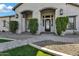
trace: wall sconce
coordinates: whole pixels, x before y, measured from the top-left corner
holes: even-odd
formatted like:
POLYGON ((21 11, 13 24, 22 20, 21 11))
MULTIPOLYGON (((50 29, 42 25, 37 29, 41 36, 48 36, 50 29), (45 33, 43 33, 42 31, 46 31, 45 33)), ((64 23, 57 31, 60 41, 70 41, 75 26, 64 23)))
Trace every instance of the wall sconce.
POLYGON ((60 9, 60 15, 63 15, 63 9, 60 9))
POLYGON ((17 13, 15 17, 18 18, 18 14, 17 13))

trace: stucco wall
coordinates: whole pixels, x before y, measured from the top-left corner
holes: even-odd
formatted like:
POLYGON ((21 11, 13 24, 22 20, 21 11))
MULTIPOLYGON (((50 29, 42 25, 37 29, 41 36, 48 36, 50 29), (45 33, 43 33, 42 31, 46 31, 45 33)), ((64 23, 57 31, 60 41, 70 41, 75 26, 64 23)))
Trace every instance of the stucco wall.
POLYGON ((14 20, 16 18, 12 17, 10 18, 8 17, 0 17, 0 31, 4 31, 2 30, 7 31, 9 31, 9 22, 10 20, 14 20), (4 28, 3 23, 4 19, 6 21, 5 25, 6 25, 4 28))
MULTIPOLYGON (((16 10, 15 10, 17 14, 19 14, 19 18, 17 20, 19 20, 19 24, 20 24, 19 29, 18 31, 19 33, 24 32, 23 28, 24 29, 24 23, 22 21, 25 21, 21 17, 23 16, 21 14, 22 11, 30 10, 33 11, 33 18, 38 18, 38 22, 39 22, 39 28, 38 28, 38 32, 40 33, 40 32, 44 31, 44 27, 41 25, 42 21, 41 21, 41 14, 40 14, 40 10, 44 9, 44 8, 53 8, 53 9, 56 9, 56 12, 55 12, 55 18, 57 17, 60 16, 60 14, 59 11, 61 8, 64 10, 64 14, 63 14, 64 16, 66 15, 66 4, 63 3, 58 3, 56 4, 56 3, 26 3, 26 4, 23 4, 17 8, 16 8, 16 10)), ((54 21, 54 25, 52 31, 55 32, 57 30, 55 29, 55 21, 54 21)), ((55 19, 54 19, 55 20, 55 19)))
MULTIPOLYGON (((76 26, 77 30, 75 31, 79 32, 79 7, 73 6, 69 4, 61 3, 27 3, 20 5, 17 9, 16 7, 16 11, 15 9, 16 13, 19 15, 19 19, 18 17, 17 19, 19 23, 19 26, 18 33, 24 32, 25 30, 25 21, 23 19, 25 18, 22 18, 21 12, 28 10, 33 11, 33 15, 32 13, 33 18, 38 18, 39 25, 38 32, 38 33, 43 32, 44 32, 44 27, 42 25, 41 17, 40 10, 44 9, 45 8, 51 8, 56 9, 55 12, 55 19, 53 19, 56 20, 56 17, 62 16, 66 16, 77 15, 76 20, 76 26), (58 10, 63 9, 63 15, 60 15, 60 11, 58 10)), ((53 32, 56 32, 56 25, 54 20, 54 22, 52 29, 53 32)), ((70 31, 65 31, 68 32, 70 31)))
MULTIPOLYGON (((74 31, 78 33, 79 31, 79 7, 76 7, 69 4, 65 5, 68 6, 66 8, 67 14, 68 16, 72 16, 77 15, 76 18, 76 29, 78 29, 74 31)), ((68 30, 65 32, 69 33, 73 33, 73 30, 68 30)))

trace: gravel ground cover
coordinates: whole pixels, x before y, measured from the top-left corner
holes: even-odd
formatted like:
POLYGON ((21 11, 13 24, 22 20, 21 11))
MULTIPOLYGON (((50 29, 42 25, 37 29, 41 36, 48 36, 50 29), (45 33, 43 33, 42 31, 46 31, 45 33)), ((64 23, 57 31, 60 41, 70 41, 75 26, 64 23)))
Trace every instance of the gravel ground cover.
POLYGON ((33 43, 43 47, 53 50, 67 54, 75 56, 79 56, 79 44, 77 43, 73 44, 75 43, 67 42, 57 42, 49 40, 45 40, 47 41, 44 41, 33 43))

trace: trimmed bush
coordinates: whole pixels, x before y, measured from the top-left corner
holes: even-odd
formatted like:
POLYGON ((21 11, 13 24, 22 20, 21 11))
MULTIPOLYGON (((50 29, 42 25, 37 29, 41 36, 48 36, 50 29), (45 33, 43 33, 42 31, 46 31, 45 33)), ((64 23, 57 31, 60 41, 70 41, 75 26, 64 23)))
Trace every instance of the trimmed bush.
POLYGON ((29 22, 29 28, 31 33, 34 34, 37 32, 38 28, 38 19, 34 18, 32 19, 30 19, 29 22))
POLYGON ((60 35, 62 33, 61 28, 61 20, 58 19, 60 19, 59 16, 56 20, 56 26, 57 34, 60 35))
POLYGON ((56 26, 57 34, 60 35, 61 35, 61 33, 65 31, 67 27, 68 21, 68 17, 67 16, 65 17, 57 17, 56 22, 56 26))
POLYGON ((16 31, 18 28, 18 22, 16 21, 10 21, 9 24, 9 29, 12 33, 16 33, 16 31))

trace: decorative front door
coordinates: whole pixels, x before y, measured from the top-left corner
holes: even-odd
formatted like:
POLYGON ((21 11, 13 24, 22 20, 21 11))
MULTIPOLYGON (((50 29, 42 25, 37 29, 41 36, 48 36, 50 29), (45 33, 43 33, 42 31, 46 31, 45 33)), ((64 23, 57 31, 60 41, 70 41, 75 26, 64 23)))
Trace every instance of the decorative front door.
POLYGON ((45 31, 50 31, 50 19, 46 19, 45 22, 45 31))

